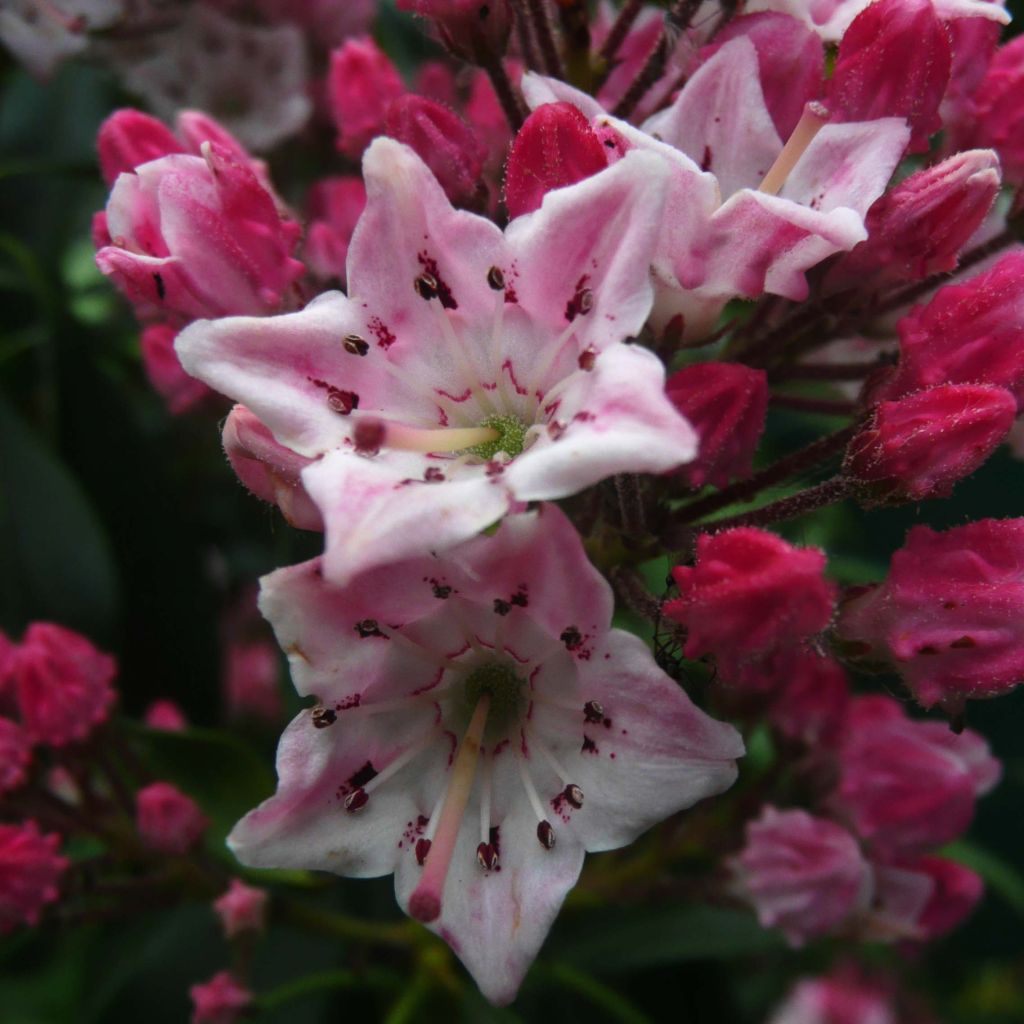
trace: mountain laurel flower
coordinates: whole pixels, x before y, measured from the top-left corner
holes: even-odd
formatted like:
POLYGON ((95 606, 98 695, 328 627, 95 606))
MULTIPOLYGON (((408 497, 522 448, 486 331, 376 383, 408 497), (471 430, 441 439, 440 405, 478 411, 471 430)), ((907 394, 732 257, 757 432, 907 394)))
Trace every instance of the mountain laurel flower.
POLYGON ((266 923, 266 910, 268 895, 265 890, 248 885, 236 878, 231 880, 228 890, 214 901, 213 905, 227 938, 232 939, 243 934, 263 931, 266 923))
POLYGON ((337 147, 349 158, 358 159, 374 137, 383 133, 384 115, 391 102, 405 93, 405 86, 397 69, 385 53, 368 37, 348 40, 332 53, 327 82, 327 90, 331 110, 338 133, 337 147))
POLYGON ((606 167, 608 162, 604 147, 585 116, 572 103, 543 103, 530 114, 513 140, 506 167, 505 196, 509 217, 516 217, 540 208, 545 194, 553 189, 568 186, 589 177, 606 167))
POLYGON ((348 248, 356 225, 366 205, 366 188, 360 176, 344 176, 320 179, 311 187, 307 201, 309 221, 304 242, 303 257, 311 273, 322 280, 345 283, 348 248))
POLYGON ((927 709, 938 704, 955 713, 962 709, 965 700, 1003 695, 1024 681, 1024 641, 1020 632, 1024 607, 1024 519, 983 520, 939 532, 920 525, 910 530, 905 545, 893 555, 887 581, 853 594, 843 602, 836 628, 846 653, 889 666, 899 672, 919 702, 927 709))
POLYGON ((14 646, 5 668, 13 683, 23 729, 30 742, 59 746, 85 739, 96 727, 107 719, 116 696, 112 683, 117 671, 116 659, 99 651, 84 636, 55 624, 36 621, 28 627, 20 644, 14 646))
POLYGON ((145 846, 157 852, 172 855, 182 855, 188 853, 200 841, 208 826, 207 820, 196 803, 174 786, 165 782, 155 782, 138 791, 136 795, 136 826, 145 846))
POLYGON ((58 899, 60 879, 69 865, 69 861, 57 853, 61 837, 55 833, 43 835, 33 820, 17 823, 0 823, 0 936, 20 924, 36 925, 44 907, 58 899))
POLYGON ((301 472, 302 484, 323 515, 326 528, 325 573, 340 584, 369 568, 460 542, 491 524, 518 503, 563 498, 618 472, 666 472, 692 459, 697 447, 692 429, 664 395, 664 366, 650 351, 621 341, 640 332, 652 298, 648 264, 662 214, 664 176, 658 159, 639 153, 569 189, 551 191, 540 209, 512 221, 504 232, 484 218, 453 208, 428 167, 406 146, 386 138, 375 140, 363 160, 368 203, 351 242, 347 296, 329 291, 299 313, 269 318, 232 318, 190 325, 178 338, 178 355, 189 372, 245 404, 286 448, 316 461, 301 472))
POLYGON ((15 722, 8 718, 0 716, 0 796, 16 789, 25 782, 29 765, 31 761, 31 744, 23 729, 15 722))
POLYGON ((767 374, 762 370, 748 367, 738 363, 718 363, 710 362, 687 366, 673 374, 667 381, 666 392, 673 405, 691 423, 699 438, 698 455, 680 472, 691 486, 698 488, 708 483, 721 488, 732 479, 749 475, 758 443, 764 430, 768 399, 767 374))
POLYGON ((321 869, 359 878, 395 874, 396 895, 404 910, 436 931, 461 958, 489 1000, 510 1002, 583 864, 584 852, 621 848, 657 821, 731 786, 743 744, 732 726, 709 719, 655 663, 643 641, 611 626, 612 590, 586 559, 580 538, 558 507, 544 504, 538 511, 507 516, 494 535, 480 535, 442 557, 418 555, 339 588, 326 581, 320 560, 277 571, 263 580, 261 607, 289 656, 296 690, 319 701, 290 723, 278 747, 278 793, 238 822, 227 841, 242 863, 253 866, 321 869))
POLYGON ((781 929, 792 946, 801 946, 810 939, 836 932, 844 923, 868 904, 871 894, 871 873, 854 836, 835 823, 800 810, 782 810, 766 805, 758 819, 747 823, 745 846, 731 863, 738 889, 754 907, 763 927, 781 929))
POLYGON ((950 496, 956 483, 973 473, 1007 439, 1018 411, 1014 397, 1006 388, 987 385, 940 385, 888 402, 882 402, 875 408, 871 422, 850 442, 844 462, 844 473, 858 484, 858 499, 867 506, 950 496))
POLYGON ((795 548, 771 532, 745 527, 698 536, 695 565, 675 567, 673 575, 681 596, 665 604, 664 615, 682 624, 688 632, 684 653, 689 659, 711 654, 724 681, 758 688, 775 682, 782 667, 774 663, 781 657, 787 666, 802 650, 801 643, 828 626, 835 598, 835 587, 824 578, 825 553, 815 548, 795 548), (772 664, 775 670, 762 675, 761 669, 772 664))
POLYGON ((174 342, 178 332, 177 328, 168 324, 149 324, 143 331, 140 340, 140 347, 144 371, 152 387, 165 401, 168 411, 173 415, 182 415, 214 395, 206 385, 187 374, 181 366, 174 348, 174 342))
POLYGON ((193 986, 188 990, 194 1007, 190 1024, 235 1024, 242 1019, 253 1003, 253 994, 246 988, 228 971, 222 971, 215 975, 207 982, 193 986))
POLYGON ((846 727, 838 746, 839 782, 831 800, 834 809, 881 857, 922 852, 956 839, 965 832, 973 816, 976 798, 992 789, 1001 775, 1000 763, 990 755, 985 739, 970 729, 955 735, 944 722, 910 720, 896 700, 881 696, 855 698, 847 716, 846 727))

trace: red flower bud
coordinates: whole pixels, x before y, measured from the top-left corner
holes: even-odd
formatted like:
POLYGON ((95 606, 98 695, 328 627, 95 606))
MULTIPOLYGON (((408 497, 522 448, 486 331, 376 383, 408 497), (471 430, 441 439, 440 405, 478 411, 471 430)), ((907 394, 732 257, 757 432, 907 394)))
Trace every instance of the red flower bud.
POLYGON ((570 103, 559 102, 541 105, 531 113, 513 141, 506 169, 505 195, 509 216, 515 217, 539 208, 545 194, 553 189, 568 186, 595 174, 608 165, 607 157, 599 139, 582 113, 570 103))
POLYGON ((338 148, 351 158, 358 159, 373 137, 383 133, 384 115, 390 103, 406 91, 397 69, 384 52, 369 38, 351 39, 332 53, 327 82, 327 92, 338 133, 338 148))
POLYGON ((495 55, 502 55, 506 50, 514 22, 514 16, 509 0, 398 0, 397 6, 401 10, 411 11, 434 22, 444 43, 452 53, 471 63, 482 64, 495 55))
POLYGON ((136 823, 140 836, 147 847, 161 853, 178 855, 185 854, 197 844, 208 826, 208 822, 195 802, 171 784, 163 782, 155 782, 136 793, 136 823))
POLYGON ((812 747, 832 740, 840 730, 850 700, 849 685, 843 668, 835 661, 806 650, 794 661, 787 676, 766 709, 766 716, 775 729, 787 738, 800 741, 812 747))
POLYGON ((16 824, 0 823, 0 934, 4 934, 20 923, 33 925, 37 923, 43 906, 58 899, 58 882, 70 863, 56 852, 61 842, 58 834, 42 835, 34 821, 27 821, 16 824))
POLYGON ((840 41, 838 55, 828 93, 828 105, 834 122, 866 121, 889 116, 905 117, 912 129, 910 152, 926 151, 928 138, 942 127, 938 109, 950 77, 951 51, 948 33, 935 12, 932 0, 878 0, 864 9, 853 21, 840 41))
POLYGON ((361 176, 323 178, 310 189, 308 200, 309 223, 305 240, 304 258, 311 272, 323 279, 345 282, 348 247, 356 224, 366 204, 366 190, 361 176))
POLYGON ((882 402, 875 411, 872 423, 850 443, 844 465, 845 473, 864 485, 860 492, 860 500, 866 506, 948 496, 957 482, 975 471, 1007 437, 1016 416, 1016 401, 1005 388, 983 385, 944 385, 925 390, 891 402, 882 402))
POLYGON ((97 147, 101 171, 106 184, 111 186, 119 174, 133 171, 137 166, 173 153, 186 152, 186 148, 161 121, 138 110, 126 108, 115 111, 100 126, 97 138, 97 147))
POLYGON ((767 376, 764 370, 753 369, 737 363, 704 363, 686 367, 674 374, 666 384, 667 395, 675 406, 692 424, 701 442, 697 458, 680 471, 692 486, 701 487, 708 483, 722 487, 734 477, 747 476, 751 471, 754 454, 764 428, 768 398, 767 376))
POLYGON ((1006 179, 1016 184, 1024 184, 1024 105, 1020 102, 1024 91, 1024 37, 1018 37, 999 49, 991 63, 985 77, 973 98, 973 137, 976 144, 990 146, 998 151, 1006 179))
POLYGON ((188 375, 181 365, 174 349, 174 341, 178 333, 175 328, 165 324, 154 324, 144 329, 140 342, 144 370, 151 385, 165 401, 172 415, 178 415, 186 412, 214 393, 202 382, 188 375))

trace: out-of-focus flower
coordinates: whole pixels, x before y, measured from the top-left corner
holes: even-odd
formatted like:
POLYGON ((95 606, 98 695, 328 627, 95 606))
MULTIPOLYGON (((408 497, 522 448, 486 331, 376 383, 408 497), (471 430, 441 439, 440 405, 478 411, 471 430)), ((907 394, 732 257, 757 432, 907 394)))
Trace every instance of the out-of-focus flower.
POLYGON ((106 27, 121 18, 124 8, 123 0, 48 0, 44 3, 34 0, 7 0, 0 11, 0 42, 38 78, 47 78, 64 59, 83 53, 89 45, 88 32, 106 27))
POLYGON ((1024 644, 1020 633, 1024 603, 1024 519, 980 520, 941 533, 922 526, 912 529, 903 548, 894 553, 887 581, 856 593, 843 603, 836 630, 853 655, 888 664, 899 671, 923 707, 942 704, 955 712, 966 699, 999 696, 1024 681, 1024 644))
POLYGON ((767 805, 757 820, 747 823, 745 845, 731 865, 739 888, 754 907, 763 927, 778 927, 795 947, 809 940, 836 931, 852 916, 867 905, 871 895, 871 873, 856 840, 849 832, 832 822, 800 810, 780 810, 767 805))
POLYGON ((220 920, 227 938, 231 939, 246 933, 264 931, 268 896, 266 891, 246 884, 239 879, 231 879, 228 890, 214 902, 213 906, 220 920))
POLYGON ((178 732, 187 729, 189 724, 186 717, 179 706, 174 701, 167 699, 158 699, 150 704, 145 713, 143 720, 146 726, 159 731, 178 732))
POLYGON ((188 375, 181 366, 174 348, 174 342, 178 332, 176 328, 166 324, 151 324, 143 330, 140 340, 140 346, 144 370, 152 387, 165 401, 168 409, 172 415, 180 415, 192 409, 214 394, 204 383, 188 375))
POLYGON ((252 993, 237 981, 229 971, 222 971, 215 975, 207 982, 192 986, 189 990, 193 1005, 192 1024, 234 1024, 241 1020, 253 1001, 252 993))
POLYGON ((348 250, 353 232, 366 204, 366 189, 361 177, 350 176, 321 179, 311 188, 307 202, 309 222, 304 243, 303 256, 311 272, 323 280, 345 283, 348 250))
POLYGON ((707 484, 722 487, 735 477, 743 477, 751 472, 754 454, 764 428, 768 401, 767 375, 764 370, 750 368, 738 363, 712 363, 693 364, 678 371, 667 380, 666 392, 673 404, 690 422, 699 437, 698 455, 680 472, 692 487, 701 487, 707 484))
POLYGON ((17 723, 0 715, 0 795, 14 790, 23 784, 27 776, 27 770, 31 760, 31 744, 23 729, 17 723))
POLYGON ((283 711, 283 699, 278 682, 279 671, 277 651, 272 641, 268 639, 238 639, 229 641, 225 656, 224 677, 224 693, 230 716, 237 718, 253 718, 273 724, 280 723, 283 711))
POLYGON ((84 636, 52 623, 37 622, 30 625, 20 644, 15 645, 8 660, 7 671, 15 686, 22 727, 31 742, 59 746, 84 739, 97 725, 106 720, 116 696, 112 683, 117 671, 116 659, 97 650, 84 636))
POLYGON ((201 839, 208 825, 207 820, 196 803, 174 786, 165 782, 155 782, 138 791, 136 795, 136 826, 145 845, 156 852, 173 855, 180 855, 189 852, 201 839))
POLYGON ((849 686, 844 670, 835 660, 805 650, 799 654, 789 667, 765 712, 769 721, 780 733, 790 739, 800 741, 812 747, 831 742, 839 732, 850 700, 849 686))
POLYGON ((327 89, 331 109, 338 132, 338 148, 351 158, 358 159, 374 137, 384 133, 384 116, 391 102, 404 94, 405 88, 397 69, 388 57, 369 37, 349 40, 332 54, 327 89))
POLYGON ((228 841, 241 862, 255 866, 319 868, 362 878, 395 873, 398 899, 408 912, 437 931, 463 960, 488 999, 510 1001, 582 866, 584 852, 622 847, 657 820, 730 786, 743 745, 734 728, 706 717, 656 665, 645 644, 632 634, 610 628, 613 600, 609 586, 587 560, 579 537, 558 507, 544 504, 539 511, 506 517, 494 536, 478 536, 444 558, 421 555, 337 589, 326 582, 319 560, 277 572, 263 580, 261 606, 289 655, 297 691, 321 702, 292 721, 278 748, 278 793, 237 824, 228 841))
POLYGON ((70 862, 57 853, 61 840, 58 834, 42 835, 35 821, 25 821, 17 824, 0 823, 0 934, 6 933, 20 923, 35 925, 44 906, 55 901, 59 894, 59 881, 70 862))
POLYGON ((900 1024, 890 993, 853 975, 839 974, 830 978, 807 979, 798 983, 791 994, 770 1018, 769 1024, 900 1024))
POLYGON ((504 232, 489 220, 453 208, 431 172, 410 149, 385 137, 374 142, 363 161, 369 201, 352 240, 348 269, 351 298, 327 292, 297 314, 272 318, 237 318, 194 324, 178 337, 177 351, 188 371, 241 401, 271 430, 277 442, 316 462, 301 472, 303 485, 324 515, 327 539, 324 569, 339 584, 388 561, 450 546, 479 532, 519 502, 561 498, 618 472, 665 472, 694 457, 694 432, 664 396, 664 367, 650 352, 621 342, 640 330, 650 308, 649 256, 660 224, 663 175, 658 159, 639 152, 574 187, 549 193, 540 209, 512 221, 504 232))

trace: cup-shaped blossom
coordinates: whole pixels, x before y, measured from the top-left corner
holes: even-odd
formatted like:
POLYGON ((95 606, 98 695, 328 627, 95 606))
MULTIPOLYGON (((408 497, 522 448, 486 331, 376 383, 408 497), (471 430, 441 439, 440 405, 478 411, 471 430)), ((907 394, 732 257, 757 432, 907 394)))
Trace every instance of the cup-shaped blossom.
POLYGON ((19 924, 36 924, 44 907, 58 898, 60 879, 70 862, 57 852, 60 845, 60 836, 56 834, 42 834, 33 820, 17 823, 0 823, 0 934, 6 933, 19 924))
POLYGON ((921 525, 910 530, 905 545, 893 555, 887 581, 853 595, 842 604, 836 630, 851 652, 896 668, 924 708, 941 704, 956 712, 966 699, 1000 696, 1024 680, 1024 639, 1020 633, 1024 607, 1024 519, 981 520, 939 533, 921 525))
POLYGON ((303 256, 312 274, 324 280, 344 282, 348 250, 353 232, 366 203, 366 189, 362 180, 358 175, 320 179, 310 190, 308 201, 309 222, 304 243, 303 256))
POLYGON ((173 855, 186 854, 200 841, 209 823, 196 803, 172 784, 164 782, 155 782, 138 791, 136 795, 136 826, 140 836, 147 847, 157 852, 173 855))
POLYGON ((844 472, 858 484, 859 498, 864 505, 895 503, 949 496, 957 482, 973 473, 1006 439, 1016 418, 1017 406, 1013 395, 1006 388, 987 385, 947 385, 934 387, 876 406, 871 422, 851 441, 844 462, 844 472))
POLYGON ((1024 182, 1024 111, 1020 102, 1021 93, 1024 88, 1024 42, 1019 36, 1000 48, 989 65, 987 74, 972 98, 971 113, 972 134, 977 144, 990 146, 998 152, 1006 179, 1018 185, 1024 182))
POLYGON ((833 741, 841 729, 850 698, 849 685, 843 668, 834 660, 810 651, 802 651, 790 665, 787 673, 765 711, 767 719, 778 732, 789 739, 800 741, 812 748, 833 741))
POLYGON ((568 186, 593 175, 607 166, 608 160, 603 146, 587 118, 572 103, 543 103, 531 113, 513 140, 506 167, 505 186, 506 205, 510 216, 515 217, 539 208, 546 193, 552 189, 568 186))
POLYGON ((648 350, 620 343, 642 329, 653 294, 647 268, 661 217, 664 179, 659 161, 641 152, 574 186, 549 193, 540 209, 512 221, 503 232, 490 220, 453 208, 428 167, 407 147, 384 137, 374 142, 364 160, 368 204, 351 241, 347 278, 350 296, 327 292, 297 314, 266 318, 235 318, 193 324, 178 337, 177 350, 187 371, 245 404, 287 449, 316 461, 301 472, 302 484, 323 515, 326 531, 326 572, 339 583, 386 562, 457 543, 492 523, 516 503, 562 498, 617 472, 665 472, 694 457, 694 432, 664 395, 664 367, 648 350))
POLYGON ((23 784, 27 776, 27 769, 31 760, 31 744, 23 729, 15 722, 8 718, 0 716, 0 796, 16 789, 23 784))
POLYGON ((701 487, 709 483, 721 488, 733 478, 748 475, 752 468, 754 454, 764 428, 768 401, 767 373, 736 363, 718 363, 710 362, 685 367, 671 376, 666 385, 667 396, 693 426, 699 437, 698 456, 681 471, 692 486, 701 487))
POLYGON ((348 156, 357 159, 375 136, 383 133, 384 115, 391 102, 406 93, 404 85, 397 69, 388 57, 369 37, 348 40, 332 53, 327 88, 331 111, 338 131, 338 148, 348 156))
POLYGON ((579 536, 557 506, 543 504, 538 511, 505 517, 495 534, 478 536, 442 557, 421 554, 339 588, 326 581, 321 560, 278 571, 263 580, 261 606, 289 657, 297 691, 320 701, 289 724, 278 749, 278 793, 236 824, 228 843, 242 862, 253 866, 314 868, 362 878, 395 873, 397 897, 403 908, 438 932, 461 958, 489 999, 509 1002, 581 868, 585 852, 623 847, 653 823, 731 785, 743 744, 732 726, 709 719, 658 667, 638 637, 610 627, 613 605, 610 588, 587 560, 579 536))
POLYGON ((84 636, 55 624, 35 622, 27 629, 20 644, 15 645, 7 664, 7 671, 14 684, 22 727, 31 742, 59 746, 84 739, 97 725, 106 720, 116 696, 112 683, 118 669, 114 658, 97 650, 84 636))
POLYGON ((174 341, 178 332, 176 328, 167 324, 151 324, 143 330, 140 340, 140 346, 144 370, 152 387, 164 400, 169 411, 174 415, 180 415, 194 408, 213 394, 206 385, 187 374, 181 366, 174 348, 174 341))
POLYGON ((230 883, 228 890, 215 900, 213 906, 227 938, 231 939, 246 933, 263 931, 265 927, 268 894, 265 890, 248 885, 235 877, 230 883))
MULTIPOLYGON (((824 578, 825 554, 819 549, 794 547, 774 534, 755 528, 738 528, 715 534, 703 534, 698 538, 695 565, 676 567, 672 573, 681 595, 665 605, 664 613, 687 628, 686 657, 714 656, 719 671, 726 681, 758 684, 751 676, 761 665, 777 657, 796 658, 802 642, 825 628, 831 617, 836 588, 824 578)), ((776 682, 774 671, 770 683, 776 682)))
POLYGON ((739 889, 755 909, 761 925, 780 929, 792 945, 800 946, 810 939, 835 932, 870 900, 872 884, 870 869, 854 836, 837 824, 798 809, 782 810, 766 805, 759 818, 747 824, 745 845, 731 865, 739 889))
POLYGON ((1024 398, 1024 252, 1012 252, 1001 258, 994 266, 964 281, 940 288, 927 303, 913 308, 897 325, 900 341, 899 363, 893 375, 881 385, 877 397, 892 399, 938 384, 990 384, 1004 387, 1013 393, 1020 409, 1024 398))
POLYGON ((203 143, 201 156, 174 154, 150 162, 117 177, 106 208, 106 227, 112 242, 97 252, 97 264, 135 306, 141 317, 183 320, 231 314, 264 314, 278 310, 305 267, 290 255, 299 237, 299 225, 280 216, 274 198, 261 184, 252 169, 215 144, 203 143))
POLYGON ((191 1024, 234 1024, 242 1019, 251 1006, 253 999, 253 994, 228 971, 221 971, 206 982, 189 987, 189 992, 193 1006, 191 1024))
POLYGON ((832 798, 833 806, 877 853, 888 856, 925 851, 955 839, 965 831, 972 819, 976 797, 987 792, 997 783, 1001 770, 998 760, 992 757, 983 738, 969 729, 955 735, 944 722, 910 720, 896 700, 880 696, 857 698, 851 706, 837 752, 840 779, 832 798))

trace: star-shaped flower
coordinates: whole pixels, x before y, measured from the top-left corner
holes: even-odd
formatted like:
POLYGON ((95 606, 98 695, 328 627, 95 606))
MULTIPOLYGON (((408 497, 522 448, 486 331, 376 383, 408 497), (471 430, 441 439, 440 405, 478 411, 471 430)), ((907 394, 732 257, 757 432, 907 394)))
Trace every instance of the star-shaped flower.
POLYGON ((495 535, 476 537, 441 558, 421 555, 339 588, 324 580, 321 560, 278 571, 264 579, 261 605, 289 656, 298 693, 321 701, 291 722, 278 747, 279 791, 235 826, 228 842, 241 861, 251 866, 316 868, 363 878, 395 873, 397 898, 405 910, 435 930, 462 959, 487 997, 498 1003, 511 1000, 582 866, 584 853, 621 847, 662 818, 729 787, 743 743, 732 726, 709 719, 657 665, 646 646, 634 635, 610 627, 613 605, 610 588, 586 559, 580 539, 558 507, 544 504, 538 511, 506 517, 495 535))

